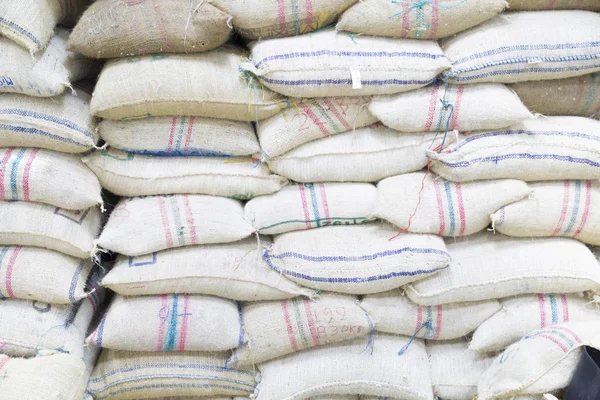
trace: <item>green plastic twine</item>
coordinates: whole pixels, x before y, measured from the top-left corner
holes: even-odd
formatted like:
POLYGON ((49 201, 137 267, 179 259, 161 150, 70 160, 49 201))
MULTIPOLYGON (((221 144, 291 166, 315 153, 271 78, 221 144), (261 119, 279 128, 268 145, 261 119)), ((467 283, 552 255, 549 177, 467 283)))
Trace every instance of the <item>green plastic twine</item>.
MULTIPOLYGON (((256 79, 253 74, 246 70, 243 70, 241 64, 238 67, 238 71, 240 72, 250 88, 254 89, 255 94, 256 98, 255 111, 255 118, 256 128, 259 128, 258 111, 259 105, 258 105, 260 98, 258 91, 258 88, 256 83, 256 79)), ((242 63, 251 61, 246 57, 241 58, 242 63)))
MULTIPOLYGON (((446 97, 449 87, 449 83, 446 78, 445 83, 444 95, 441 100, 442 106, 444 110, 451 110, 447 118, 446 123, 443 139, 441 144, 437 152, 440 154, 443 149, 450 127, 451 119, 453 115, 454 111, 454 107, 452 103, 447 102, 446 97)), ((430 143, 429 150, 432 147, 439 134, 439 131, 434 137, 431 144, 430 143)))
POLYGON ((407 5, 411 6, 406 9, 392 15, 387 18, 393 18, 403 14, 409 12, 414 9, 423 9, 424 5, 429 5, 444 9, 451 9, 459 6, 467 2, 469 0, 462 0, 455 4, 451 5, 444 5, 432 0, 409 1, 395 0, 391 0, 392 4, 407 5))

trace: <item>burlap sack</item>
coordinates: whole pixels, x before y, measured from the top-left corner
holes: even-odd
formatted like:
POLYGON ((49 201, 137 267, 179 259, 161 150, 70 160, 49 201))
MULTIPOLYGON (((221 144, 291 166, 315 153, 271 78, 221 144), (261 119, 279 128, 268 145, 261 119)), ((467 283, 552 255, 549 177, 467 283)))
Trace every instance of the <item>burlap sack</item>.
POLYGON ((295 102, 293 107, 283 111, 276 115, 261 122, 257 130, 260 141, 262 153, 265 158, 272 158, 283 154, 307 142, 373 124, 378 120, 368 111, 367 106, 372 98, 366 96, 360 97, 327 97, 320 99, 302 99, 295 102))
POLYGON ((377 186, 378 197, 375 216, 387 220, 402 229, 417 233, 432 233, 442 236, 462 236, 471 234, 485 229, 490 223, 490 214, 503 206, 522 199, 530 193, 530 189, 525 182, 514 180, 497 180, 461 183, 446 181, 436 175, 423 172, 416 172, 384 179, 377 186))
POLYGON ((409 337, 376 334, 368 340, 364 338, 315 348, 264 363, 260 365, 261 379, 256 400, 301 400, 314 395, 355 394, 397 398, 409 400, 433 400, 429 366, 425 346, 421 340, 415 339, 400 357, 398 351, 408 344, 409 337))
POLYGON ((36 246, 58 251, 77 258, 88 258, 94 251, 94 240, 99 233, 101 226, 101 212, 95 207, 80 211, 73 211, 59 208, 45 204, 29 202, 16 202, 0 201, 0 244, 11 245, 36 246))
POLYGON ((153 116, 191 115, 243 121, 252 121, 272 116, 288 105, 283 97, 264 88, 253 78, 240 73, 239 64, 246 55, 243 51, 232 47, 225 46, 218 49, 199 54, 158 55, 124 58, 109 61, 105 66, 98 80, 90 108, 93 115, 107 119, 142 118, 153 116))
POLYGON ((600 11, 600 4, 595 0, 563 0, 559 1, 553 0, 507 0, 511 10, 530 10, 553 9, 574 9, 596 11, 600 11))
POLYGON ((228 24, 229 16, 204 0, 194 0, 190 2, 184 2, 177 0, 163 0, 159 3, 152 1, 125 2, 110 0, 98 0, 89 7, 78 22, 69 39, 69 48, 92 58, 115 58, 134 55, 165 53, 194 53, 214 49, 227 41, 233 29, 228 24))
POLYGON ((366 223, 373 220, 372 216, 377 200, 377 190, 373 185, 366 183, 307 183, 288 186, 271 195, 257 197, 246 203, 244 211, 246 220, 251 222, 260 233, 272 235, 298 230, 303 230, 332 225, 354 225, 366 223))
POLYGON ((479 326, 474 335, 469 348, 481 352, 496 352, 504 349, 528 333, 537 329, 543 329, 553 325, 569 322, 595 322, 600 323, 600 311, 598 307, 580 294, 567 295, 563 294, 553 294, 545 295, 540 294, 536 295, 529 295, 501 300, 502 309, 497 313, 479 326))
POLYGON ((463 337, 474 331, 479 325, 500 310, 500 304, 495 300, 470 303, 459 303, 430 306, 426 307, 415 304, 398 290, 366 296, 361 300, 361 306, 373 320, 376 330, 380 332, 410 336, 431 340, 448 340, 463 337))
POLYGON ((450 67, 450 63, 436 42, 402 40, 364 36, 354 37, 329 29, 317 33, 276 40, 266 40, 251 43, 252 60, 241 64, 240 68, 256 75, 264 85, 275 91, 291 97, 310 97, 355 96, 396 93, 415 89, 431 83, 437 75, 450 67))
MULTIPOLYGON (((435 134, 429 133, 399 134, 382 125, 378 124, 368 127, 307 143, 281 156, 268 161, 270 169, 276 173, 298 182, 375 182, 387 177, 420 170, 427 165, 426 151, 430 148, 434 148, 442 143, 442 135, 436 138, 435 134)), ((451 143, 454 138, 448 137, 445 144, 451 143)))
POLYGON ((407 287, 407 295, 417 304, 426 305, 485 300, 534 293, 571 293, 600 288, 600 270, 593 254, 586 246, 576 240, 560 238, 542 239, 517 239, 487 232, 461 238, 447 240, 448 251, 453 258, 449 268, 435 275, 416 282, 407 287))
POLYGON ((457 2, 453 0, 439 1, 428 1, 424 3, 383 0, 371 0, 367 1, 359 1, 342 14, 335 29, 369 35, 402 38, 427 39, 436 39, 446 37, 467 29, 486 21, 505 9, 507 5, 506 0, 477 0, 466 2, 457 2))
POLYGON ((501 14, 474 28, 442 41, 442 48, 452 64, 452 70, 447 73, 450 82, 457 83, 493 82, 510 83, 532 80, 559 79, 582 75, 600 70, 600 64, 597 43, 600 39, 600 15, 586 11, 539 11, 501 14))
POLYGON ((242 308, 242 317, 244 330, 247 340, 246 344, 234 350, 230 362, 234 365, 251 365, 261 363, 285 355, 318 346, 324 346, 372 334, 374 327, 369 316, 359 307, 356 297, 325 293, 315 300, 297 297, 290 300, 250 303, 245 304, 242 308))
POLYGON ((255 230, 243 217, 243 208, 240 202, 232 199, 200 195, 172 195, 122 199, 113 211, 97 243, 100 247, 130 256, 139 256, 166 249, 190 245, 234 242, 250 236, 255 230))
POLYGON ((250 157, 240 158, 208 157, 156 157, 124 152, 115 148, 93 153, 82 160, 97 175, 103 187, 120 196, 144 196, 148 195, 189 193, 231 197, 242 199, 247 199, 259 195, 276 192, 287 183, 287 179, 272 174, 264 163, 259 165, 250 157))
POLYGON ((451 261, 441 238, 431 235, 421 235, 406 233, 393 240, 388 240, 397 234, 397 230, 386 224, 367 224, 359 226, 334 226, 311 230, 286 233, 275 237, 273 246, 266 250, 264 255, 271 268, 301 285, 321 290, 353 294, 367 294, 387 291, 426 277, 446 268, 451 261))
POLYGON ((465 181, 485 179, 513 178, 528 181, 567 179, 600 179, 600 164, 598 157, 600 150, 600 121, 579 117, 540 117, 527 120, 506 130, 474 133, 461 137, 457 143, 442 153, 429 152, 432 170, 445 178, 455 181, 465 181))
POLYGON ((98 126, 101 137, 111 146, 130 152, 155 156, 206 156, 210 157, 225 156, 240 156, 251 155, 259 152, 260 148, 254 129, 250 123, 211 118, 180 116, 182 117, 152 117, 139 120, 103 120, 98 126))
POLYGON ((238 396, 248 397, 255 389, 255 373, 250 369, 227 367, 228 352, 139 352, 108 350, 103 351, 88 384, 88 391, 97 399, 121 400, 148 399, 173 396, 238 396))
POLYGON ((594 245, 600 245, 600 209, 592 206, 600 197, 600 183, 596 181, 568 181, 559 181, 541 182, 531 184, 532 194, 527 198, 507 206, 499 210, 491 216, 494 226, 497 231, 510 236, 528 237, 547 236, 557 236, 572 237, 594 245))
POLYGON ((369 106, 369 111, 387 126, 395 130, 406 132, 417 132, 430 131, 443 132, 447 129, 452 130, 456 129, 462 131, 496 129, 504 128, 517 123, 532 116, 529 111, 512 91, 504 85, 496 84, 449 85, 435 84, 426 88, 391 96, 375 96, 369 106))
MULTIPOLYGON (((157 252, 136 257, 119 256, 113 268, 102 281, 102 285, 122 295, 133 296, 178 293, 205 294, 243 301, 282 300, 300 295, 312 296, 314 291, 299 286, 269 268, 262 256, 262 251, 258 249, 256 239, 252 237, 239 242, 211 245, 191 246, 157 252), (198 268, 198 260, 202 260, 202 268, 198 268)), ((261 245, 269 246, 270 242, 261 236, 261 245)))

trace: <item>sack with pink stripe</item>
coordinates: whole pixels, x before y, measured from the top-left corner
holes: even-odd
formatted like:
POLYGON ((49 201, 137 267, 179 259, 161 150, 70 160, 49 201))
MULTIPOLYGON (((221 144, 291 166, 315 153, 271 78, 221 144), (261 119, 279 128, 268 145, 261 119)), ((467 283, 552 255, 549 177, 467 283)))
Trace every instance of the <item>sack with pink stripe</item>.
POLYGON ((535 183, 530 184, 533 193, 527 198, 504 207, 491 216, 494 226, 497 231, 507 235, 523 237, 556 236, 571 237, 595 245, 600 245, 600 208, 591 206, 600 200, 600 183, 596 181, 567 180, 535 183))
POLYGON ((580 294, 536 294, 501 300, 502 310, 481 324, 474 333, 470 348, 480 352, 496 352, 504 349, 531 331, 538 329, 543 329, 558 324, 570 322, 593 322, 600 323, 600 312, 598 305, 586 298, 580 294))
POLYGON ((374 328, 369 316, 359 307, 356 297, 325 293, 315 300, 299 297, 289 300, 245 304, 242 308, 242 317, 247 343, 242 347, 235 349, 229 363, 241 365, 250 365, 260 363, 288 354, 313 347, 326 345, 372 334, 374 328))
POLYGON ((371 317, 375 325, 375 329, 380 332, 410 336, 431 340, 449 340, 459 338, 467 335, 473 331, 483 322, 492 316, 501 308, 496 300, 468 303, 458 303, 428 306, 421 306, 414 303, 399 291, 399 290, 387 292, 366 296, 361 300, 361 306, 371 317))
POLYGON ((514 180, 496 180, 460 183, 447 181, 433 174, 422 172, 416 172, 384 179, 377 186, 378 199, 375 215, 390 222, 404 230, 417 233, 432 233, 442 236, 462 236, 471 234, 485 229, 490 223, 489 215, 506 205, 522 199, 529 194, 530 190, 525 182, 514 180))
POLYGON ((250 236, 255 230, 243 217, 243 207, 239 201, 227 198, 199 195, 173 195, 171 196, 155 196, 139 198, 122 199, 114 209, 97 243, 100 247, 130 256, 138 256, 166 249, 191 245, 234 242, 250 236))
POLYGON ((354 225, 366 223, 373 220, 373 214, 376 202, 377 190, 371 183, 301 183, 285 187, 274 195, 260 196, 249 201, 245 206, 245 217, 260 233, 269 235, 283 233, 298 230, 303 230, 333 225, 354 225))
POLYGON ((513 125, 533 116, 515 94, 512 90, 501 84, 446 85, 438 83, 431 86, 410 92, 388 96, 375 96, 369 106, 369 111, 387 126, 393 129, 404 132, 421 132, 430 131, 443 132, 447 129, 465 131, 476 130, 499 129, 513 125))
POLYGON ((574 9, 596 11, 600 11, 600 4, 595 0, 564 0, 560 1, 552 0, 507 0, 511 10, 531 10, 554 9, 574 9))

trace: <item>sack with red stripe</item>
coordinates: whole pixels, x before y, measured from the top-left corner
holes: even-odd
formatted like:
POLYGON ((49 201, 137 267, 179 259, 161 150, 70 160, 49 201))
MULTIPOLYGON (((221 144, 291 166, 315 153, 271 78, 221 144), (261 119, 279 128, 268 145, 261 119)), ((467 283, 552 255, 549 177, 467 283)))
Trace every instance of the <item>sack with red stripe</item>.
POLYGON ((543 329, 558 324, 570 322, 595 322, 600 324, 600 312, 598 305, 586 298, 580 294, 536 294, 501 300, 502 310, 497 313, 480 325, 473 335, 470 348, 477 351, 490 353, 500 351, 517 341, 529 332, 538 329, 543 329))
POLYGON ((315 300, 299 297, 289 300, 245 304, 242 308, 242 317, 247 343, 242 347, 235 349, 229 363, 240 365, 253 365, 288 354, 313 347, 326 345, 372 334, 374 328, 369 316, 359 307, 356 297, 325 293, 315 300))
POLYGON ((443 236, 461 236, 473 234, 486 228, 490 222, 489 215, 506 205, 522 199, 531 192, 526 183, 516 180, 496 180, 460 183, 447 181, 433 174, 422 172, 417 172, 384 179, 377 186, 378 199, 375 215, 390 222, 404 230, 417 233, 431 233, 443 236))
POLYGON ((444 304, 428 306, 421 306, 414 303, 399 291, 398 290, 365 296, 361 302, 361 306, 372 318, 377 331, 387 333, 418 337, 429 340, 450 340, 465 336, 472 332, 483 322, 500 310, 500 305, 496 300, 492 300, 479 302, 444 304))
POLYGON ((524 237, 556 236, 571 237, 593 245, 600 245, 600 208, 591 206, 600 200, 600 183, 596 181, 567 180, 535 183, 530 184, 532 194, 527 198, 504 207, 491 216, 495 229, 506 235, 524 237))
POLYGON ((564 0, 560 1, 552 0, 507 0, 511 10, 531 10, 554 9, 572 9, 596 11, 600 11, 600 4, 595 0, 564 0))

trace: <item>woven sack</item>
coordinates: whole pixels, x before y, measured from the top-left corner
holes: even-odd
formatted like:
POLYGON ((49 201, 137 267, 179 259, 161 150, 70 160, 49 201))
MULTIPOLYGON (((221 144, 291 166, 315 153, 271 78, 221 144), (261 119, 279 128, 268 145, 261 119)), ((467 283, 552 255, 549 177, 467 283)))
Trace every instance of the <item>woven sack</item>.
POLYGON ((251 43, 252 60, 241 64, 240 68, 256 75, 264 85, 275 91, 291 97, 310 97, 355 96, 396 93, 415 89, 431 83, 437 75, 450 67, 450 63, 436 42, 432 41, 417 41, 372 37, 367 36, 354 38, 331 29, 312 34, 276 40, 266 40, 251 43))
POLYGON ((595 0, 563 0, 559 1, 553 0, 507 0, 511 10, 530 10, 553 9, 574 9, 596 11, 600 11, 600 4, 595 0))
POLYGON ((257 130, 260 141, 262 153, 265 158, 272 158, 283 154, 307 142, 373 124, 378 120, 368 111, 367 106, 372 99, 367 96, 360 97, 331 97, 308 99, 303 99, 294 103, 294 107, 284 110, 278 114, 261 122, 257 130))
POLYGON ((491 218, 497 231, 510 236, 530 237, 547 236, 555 236, 572 237, 594 245, 600 245, 600 210, 592 205, 596 203, 600 197, 600 183, 596 181, 567 181, 534 182, 530 186, 533 192, 529 197, 518 202, 508 205, 494 213, 491 218))
POLYGON ((374 97, 369 106, 369 111, 384 124, 392 129, 404 132, 427 132, 432 131, 443 132, 447 129, 452 130, 456 129, 461 131, 496 129, 504 128, 531 117, 532 115, 515 94, 506 86, 498 84, 450 85, 436 84, 410 92, 396 95, 374 97))
POLYGON ((388 0, 371 0, 367 2, 358 2, 342 14, 335 29, 369 35, 402 38, 427 39, 436 39, 446 37, 467 29, 486 21, 505 9, 507 5, 506 0, 477 0, 466 2, 457 2, 453 0, 429 1, 425 3, 395 2, 388 0))
POLYGON ((412 302, 398 290, 387 292, 366 296, 361 300, 361 306, 373 320, 376 330, 380 332, 410 336, 431 340, 450 340, 465 336, 472 332, 481 324, 497 312, 501 308, 497 300, 469 303, 459 303, 428 306, 420 306, 412 302))
POLYGON ((251 155, 260 151, 260 147, 253 128, 250 123, 211 118, 178 116, 173 117, 152 117, 139 120, 104 120, 98 124, 101 137, 111 146, 129 152, 155 156, 205 156, 210 157, 251 155))
POLYGON ((7 245, 35 246, 57 251, 78 258, 87 258, 94 253, 94 240, 100 232, 102 220, 100 211, 95 207, 86 210, 76 211, 67 210, 44 204, 28 202, 16 202, 0 201, 0 243, 7 245))
POLYGON ((432 170, 447 179, 460 182, 472 180, 510 178, 533 181, 564 179, 600 179, 600 164, 598 157, 600 150, 600 121, 579 117, 539 117, 524 121, 505 130, 473 133, 463 137, 455 144, 442 153, 429 152, 432 170))
POLYGON ((285 355, 318 346, 324 346, 369 335, 373 331, 372 323, 369 317, 360 307, 355 297, 336 294, 324 293, 315 300, 297 297, 290 300, 250 303, 243 305, 241 314, 247 342, 244 346, 234 349, 230 362, 234 365, 251 365, 261 363, 285 355))
POLYGON ((272 269, 285 275, 290 279, 304 286, 322 290, 353 294, 367 294, 387 291, 426 277, 446 268, 451 261, 441 238, 431 235, 404 234, 393 240, 388 240, 397 234, 397 230, 385 224, 367 224, 360 226, 334 226, 311 230, 286 233, 275 237, 273 245, 265 251, 265 257, 272 269))
POLYGON ((250 236, 255 230, 243 217, 243 208, 240 202, 232 199, 200 195, 174 195, 172 196, 154 196, 142 198, 122 199, 113 211, 97 243, 100 247, 129 256, 139 256, 166 249, 190 245, 234 242, 250 236))
POLYGON ((372 220, 372 216, 377 200, 377 190, 373 185, 366 183, 307 183, 305 184, 297 184, 282 188, 279 192, 265 196, 260 196, 249 201, 245 206, 245 217, 260 233, 269 235, 283 233, 298 230, 303 230, 332 225, 354 225, 366 223, 372 220))
MULTIPOLYGON (((269 167, 273 172, 299 182, 375 182, 387 177, 420 170, 427 165, 426 150, 442 143, 442 135, 436 138, 435 134, 426 133, 400 134, 379 124, 307 143, 281 156, 268 161, 269 167)), ((445 143, 451 143, 454 138, 448 137, 445 143)))
POLYGON ((97 83, 90 107, 92 115, 108 119, 141 118, 153 116, 193 115, 243 121, 254 121, 272 116, 288 105, 281 96, 262 88, 260 84, 253 79, 248 81, 240 74, 239 65, 246 53, 233 47, 221 47, 221 48, 199 54, 151 55, 111 60, 104 67, 97 83))
POLYGON ((490 223, 489 215, 504 206, 524 198, 531 192, 526 183, 515 180, 497 180, 461 183, 446 181, 434 175, 423 172, 417 172, 384 179, 377 186, 378 199, 375 215, 392 223, 402 229, 417 233, 432 233, 442 236, 462 236, 471 234, 485 229, 490 223))
POLYGON ((256 384, 254 378, 256 374, 250 369, 227 367, 226 362, 229 352, 142 352, 120 351, 107 349, 103 351, 88 383, 88 390, 95 399, 123 400, 148 399, 175 396, 216 396, 220 395, 248 397, 254 391, 256 384))
POLYGON ((593 254, 586 246, 576 240, 560 238, 542 239, 517 239, 487 232, 462 238, 449 240, 447 244, 452 261, 448 269, 433 276, 414 283, 407 288, 407 294, 416 304, 426 305, 485 300, 534 293, 571 293, 600 288, 600 270, 593 254))
POLYGON ((600 15, 586 11, 541 11, 502 14, 474 28, 459 34, 442 42, 442 48, 452 64, 452 70, 447 74, 450 82, 457 83, 493 82, 510 83, 532 80, 558 79, 582 75, 600 70, 600 56, 597 43, 600 39, 600 15))

